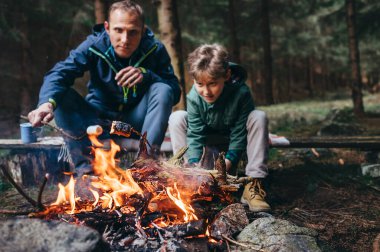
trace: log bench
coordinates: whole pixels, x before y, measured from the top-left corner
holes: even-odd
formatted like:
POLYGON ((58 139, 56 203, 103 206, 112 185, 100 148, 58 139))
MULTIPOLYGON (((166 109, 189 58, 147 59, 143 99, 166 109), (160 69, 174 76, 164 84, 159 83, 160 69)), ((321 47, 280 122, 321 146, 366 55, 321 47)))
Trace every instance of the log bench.
MULTIPOLYGON (((58 180, 62 179, 62 171, 70 171, 71 168, 69 163, 57 160, 64 142, 62 137, 41 137, 38 142, 30 144, 24 144, 18 139, 0 139, 0 164, 8 168, 16 182, 25 186, 31 186, 40 184, 46 173, 51 174, 53 179, 49 182, 55 184, 58 180)), ((339 137, 313 137, 307 138, 293 137, 287 138, 289 145, 271 143, 270 148, 356 148, 368 151, 375 151, 380 150, 380 136, 345 137, 341 136, 339 137)), ((133 160, 133 157, 138 150, 138 140, 126 139, 126 143, 122 143, 122 148, 127 149, 131 156, 130 159, 133 160)), ((161 148, 163 155, 167 157, 171 155, 172 149, 169 138, 166 138, 161 148)))

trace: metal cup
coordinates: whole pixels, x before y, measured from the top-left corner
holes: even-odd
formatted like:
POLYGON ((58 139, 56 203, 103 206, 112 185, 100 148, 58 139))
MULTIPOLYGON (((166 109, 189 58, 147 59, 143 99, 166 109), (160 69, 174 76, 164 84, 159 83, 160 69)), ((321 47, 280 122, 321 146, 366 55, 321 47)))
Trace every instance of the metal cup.
POLYGON ((20 125, 20 130, 22 143, 27 144, 37 142, 37 137, 40 132, 41 132, 41 128, 33 128, 31 124, 32 123, 23 123, 21 124, 20 125))

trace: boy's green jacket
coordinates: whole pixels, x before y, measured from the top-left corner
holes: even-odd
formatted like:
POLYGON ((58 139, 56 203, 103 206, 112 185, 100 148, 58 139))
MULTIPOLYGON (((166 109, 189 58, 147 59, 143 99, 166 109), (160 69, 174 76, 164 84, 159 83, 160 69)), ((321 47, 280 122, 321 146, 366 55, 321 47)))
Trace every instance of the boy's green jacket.
POLYGON ((203 148, 206 144, 206 136, 211 134, 229 137, 229 144, 226 157, 234 164, 238 163, 241 153, 246 149, 247 139, 247 135, 246 124, 248 116, 254 109, 254 102, 250 90, 246 84, 247 74, 245 70, 240 66, 233 63, 229 63, 232 75, 229 81, 225 83, 224 90, 216 102, 212 104, 206 103, 193 86, 187 96, 188 128, 187 137, 188 149, 187 154, 190 162, 199 162, 203 151, 203 148))

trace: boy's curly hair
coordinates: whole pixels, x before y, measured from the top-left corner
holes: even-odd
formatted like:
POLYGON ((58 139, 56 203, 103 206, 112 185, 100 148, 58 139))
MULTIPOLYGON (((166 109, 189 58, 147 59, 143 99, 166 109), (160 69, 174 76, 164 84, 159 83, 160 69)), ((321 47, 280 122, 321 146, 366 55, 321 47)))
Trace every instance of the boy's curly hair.
POLYGON ((194 77, 192 78, 198 79, 199 76, 204 73, 208 74, 212 79, 216 79, 227 76, 226 75, 228 67, 228 52, 224 47, 219 44, 205 44, 200 46, 188 55, 189 73, 194 77))

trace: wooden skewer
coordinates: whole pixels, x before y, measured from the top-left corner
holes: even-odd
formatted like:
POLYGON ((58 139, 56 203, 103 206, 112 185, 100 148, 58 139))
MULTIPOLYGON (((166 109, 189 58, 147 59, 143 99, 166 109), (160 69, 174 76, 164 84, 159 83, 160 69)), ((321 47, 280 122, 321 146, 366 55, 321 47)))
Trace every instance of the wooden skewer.
MULTIPOLYGON (((55 130, 62 134, 63 135, 74 140, 79 140, 86 136, 87 134, 86 132, 83 134, 79 136, 73 136, 66 132, 61 128, 55 126, 47 122, 41 121, 42 124, 46 126, 50 127, 55 130)), ((29 118, 27 116, 21 115, 20 114, 20 118, 25 120, 29 121, 29 118)))

